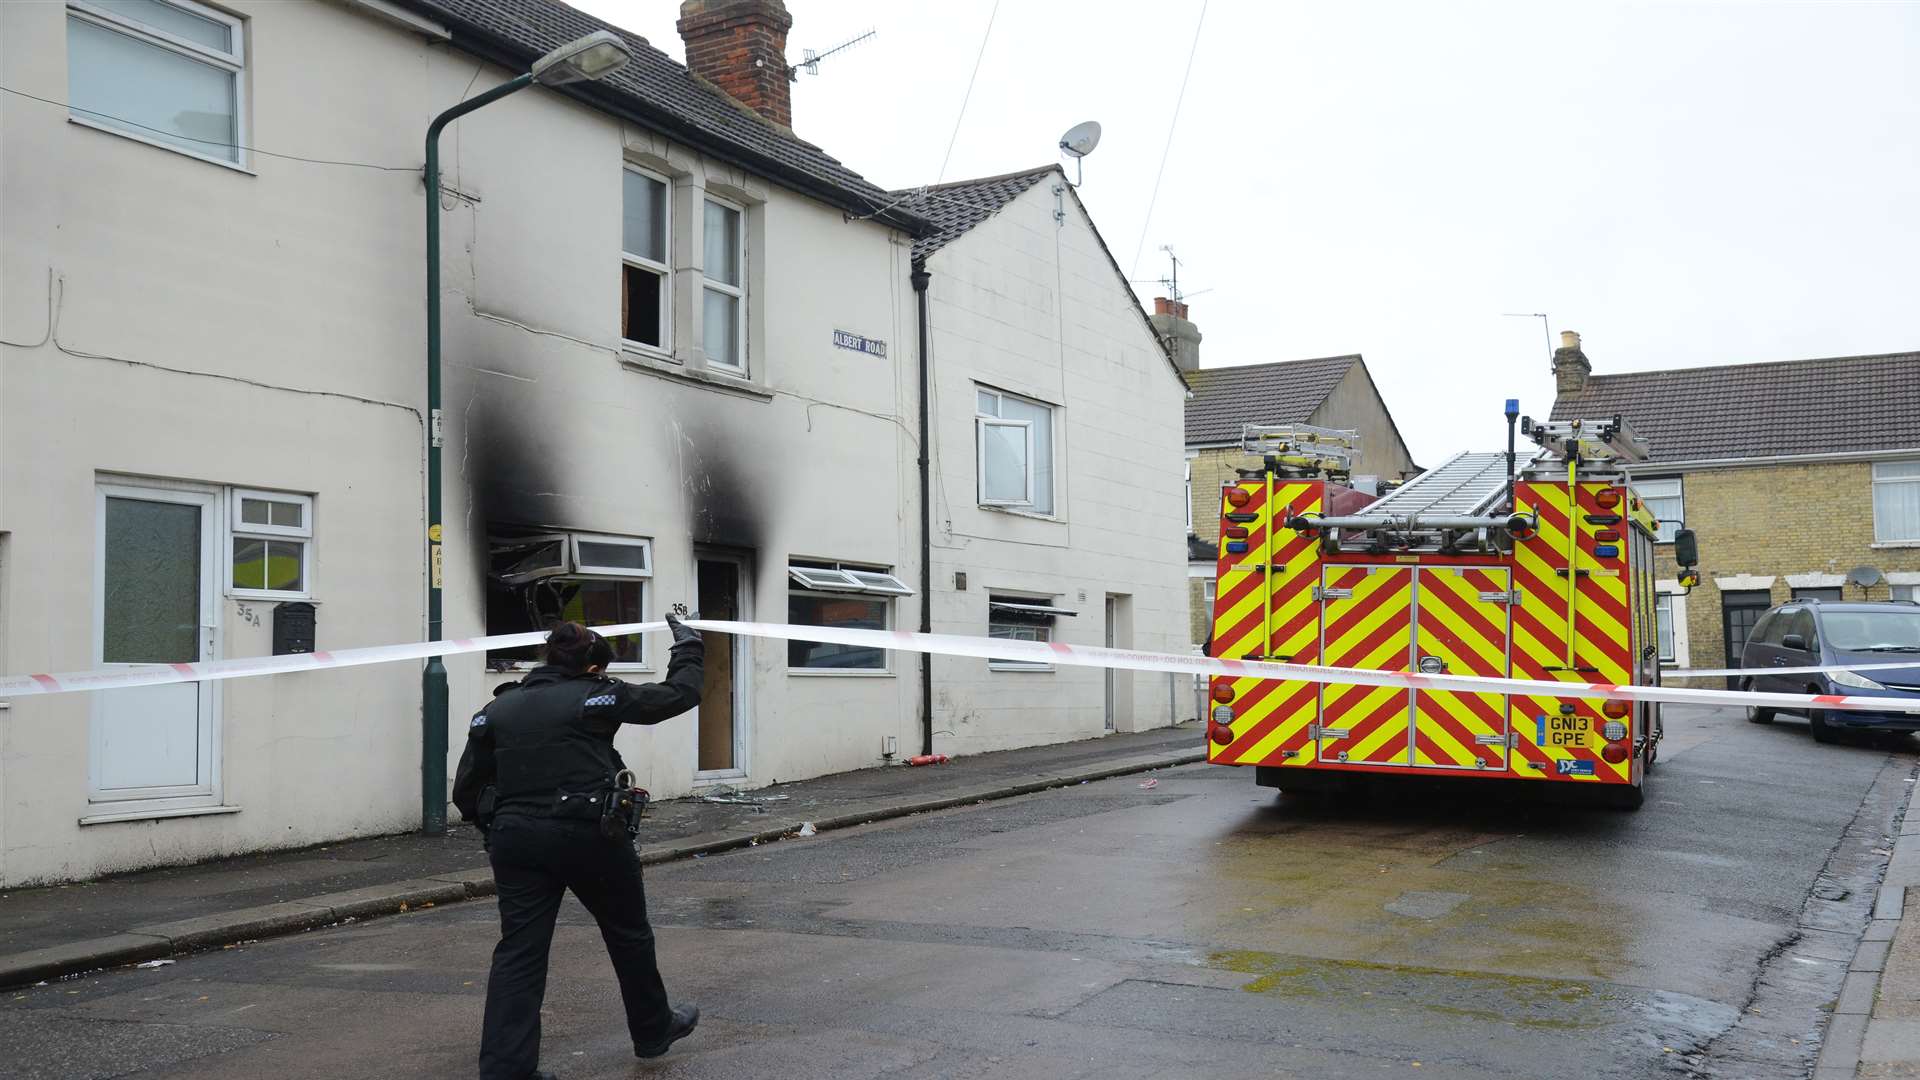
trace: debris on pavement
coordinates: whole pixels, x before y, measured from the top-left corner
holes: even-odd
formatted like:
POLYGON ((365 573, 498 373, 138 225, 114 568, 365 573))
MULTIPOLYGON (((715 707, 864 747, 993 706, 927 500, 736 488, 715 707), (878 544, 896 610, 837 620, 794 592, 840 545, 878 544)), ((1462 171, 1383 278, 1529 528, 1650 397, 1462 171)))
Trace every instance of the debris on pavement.
POLYGON ((169 959, 159 959, 140 963, 134 966, 143 969, 156 969, 166 966, 173 965, 176 961, 169 959))
POLYGON ((804 822, 795 834, 797 837, 811 837, 817 835, 817 830, 814 823, 810 822, 804 822))
POLYGON ((753 794, 742 792, 731 786, 722 785, 709 789, 698 797, 699 801, 712 804, 745 805, 756 808, 760 812, 765 812, 764 804, 790 799, 788 794, 753 794))
POLYGON ((1150 778, 1141 782, 1138 786, 1142 789, 1152 789, 1158 786, 1159 782, 1157 778, 1150 778))

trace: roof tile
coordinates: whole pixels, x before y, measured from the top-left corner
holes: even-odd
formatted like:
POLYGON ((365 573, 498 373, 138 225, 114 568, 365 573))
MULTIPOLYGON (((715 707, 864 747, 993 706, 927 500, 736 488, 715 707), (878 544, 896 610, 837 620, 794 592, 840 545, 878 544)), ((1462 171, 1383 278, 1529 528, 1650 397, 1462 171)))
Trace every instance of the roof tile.
POLYGON ((1030 170, 891 193, 901 206, 933 223, 934 231, 916 240, 911 254, 915 261, 922 261, 985 220, 1016 199, 1058 166, 1050 165, 1030 170))
POLYGON ((1899 353, 1590 376, 1582 392, 1555 400, 1553 419, 1621 416, 1650 444, 1653 461, 1686 461, 1859 452, 1920 447, 1920 352, 1899 353))
POLYGON ((1323 402, 1355 363, 1362 361, 1358 354, 1242 366, 1200 369, 1186 374, 1193 395, 1186 405, 1186 444, 1239 442, 1244 424, 1304 423, 1323 402))

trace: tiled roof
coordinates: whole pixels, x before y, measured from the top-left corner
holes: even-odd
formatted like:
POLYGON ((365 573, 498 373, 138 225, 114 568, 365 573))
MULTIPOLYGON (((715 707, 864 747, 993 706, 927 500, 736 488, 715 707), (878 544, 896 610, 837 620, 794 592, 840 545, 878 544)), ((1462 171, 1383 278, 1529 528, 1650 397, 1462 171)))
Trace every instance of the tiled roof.
POLYGON ((1187 540, 1188 558, 1190 562, 1217 562, 1219 557, 1217 544, 1201 539, 1194 534, 1188 533, 1187 540))
MULTIPOLYGON (((701 79, 636 34, 630 33, 556 0, 398 0, 402 4, 448 26, 455 45, 519 71, 558 45, 602 29, 619 33, 633 52, 631 63, 599 82, 576 84, 560 90, 640 121, 668 136, 857 214, 870 214, 894 201, 882 190, 819 148, 776 126, 701 79)), ((895 208, 876 215, 916 233, 924 229, 924 222, 895 208)))
POLYGON ((1200 369, 1186 374, 1193 396, 1186 404, 1185 442, 1189 445, 1240 441, 1244 424, 1303 423, 1314 413, 1355 363, 1362 362, 1359 354, 1242 366, 1200 369))
POLYGON ((902 207, 933 223, 934 231, 915 240, 912 253, 915 262, 922 261, 997 212, 1058 167, 1050 165, 1025 171, 892 193, 902 207))
POLYGON ((1557 398, 1551 416, 1556 419, 1622 416, 1649 443, 1654 461, 1688 461, 1920 448, 1920 353, 1905 353, 1625 373, 1590 376, 1581 394, 1557 398))

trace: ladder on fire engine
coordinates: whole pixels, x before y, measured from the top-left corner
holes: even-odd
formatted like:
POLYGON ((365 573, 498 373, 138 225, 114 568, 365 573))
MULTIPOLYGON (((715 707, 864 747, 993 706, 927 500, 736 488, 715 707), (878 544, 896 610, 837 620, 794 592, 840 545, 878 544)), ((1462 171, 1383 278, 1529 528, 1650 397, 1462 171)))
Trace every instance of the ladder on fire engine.
POLYGON ((1505 453, 1462 452, 1435 468, 1421 474, 1379 500, 1356 512, 1353 516, 1377 518, 1387 525, 1389 519, 1402 520, 1438 516, 1478 515, 1489 511, 1504 493, 1507 479, 1505 453))

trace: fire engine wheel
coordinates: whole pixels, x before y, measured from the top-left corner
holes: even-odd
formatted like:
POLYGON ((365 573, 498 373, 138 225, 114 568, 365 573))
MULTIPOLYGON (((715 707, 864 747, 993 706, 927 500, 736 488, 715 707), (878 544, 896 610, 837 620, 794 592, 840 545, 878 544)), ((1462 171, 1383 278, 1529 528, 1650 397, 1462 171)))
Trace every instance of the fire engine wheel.
POLYGON ((1644 804, 1645 794, 1644 785, 1608 785, 1602 795, 1603 806, 1613 809, 1627 811, 1636 811, 1644 804))
MULTIPOLYGON (((1751 722, 1757 724, 1770 724, 1774 718, 1775 710, 1768 708, 1750 705, 1745 708, 1747 719, 1751 722)), ((1746 679, 1740 689, 1752 693, 1756 688, 1753 679, 1746 679)))

